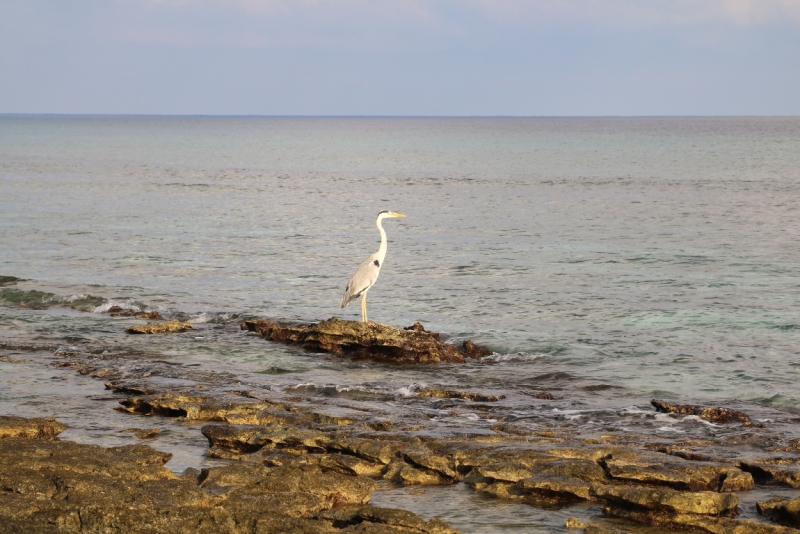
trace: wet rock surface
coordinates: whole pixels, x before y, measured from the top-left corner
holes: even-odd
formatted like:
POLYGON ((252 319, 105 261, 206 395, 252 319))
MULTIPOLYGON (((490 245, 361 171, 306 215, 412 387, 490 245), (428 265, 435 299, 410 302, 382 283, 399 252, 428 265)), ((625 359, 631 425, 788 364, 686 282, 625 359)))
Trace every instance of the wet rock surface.
POLYGON ((715 407, 705 408, 701 406, 691 405, 683 405, 670 402, 653 399, 650 403, 659 411, 665 413, 670 413, 686 415, 695 415, 705 420, 717 423, 741 423, 748 426, 753 424, 749 416, 743 412, 721 407, 715 407))
MULTIPOLYGON (((377 482, 367 477, 340 473, 311 464, 272 467, 237 464, 204 470, 197 476, 178 477, 163 465, 171 457, 146 446, 136 445, 109 449, 36 436, 31 433, 18 432, 12 437, 5 433, 0 440, 0 524, 5 532, 187 532, 234 532, 238 533, 281 532, 382 532, 448 534, 457 532, 439 520, 426 521, 409 512, 365 506, 377 482)), ((27 424, 14 417, 16 427, 39 428, 45 424, 31 419, 27 424)))
POLYGON ((17 438, 40 439, 53 439, 65 429, 66 425, 57 421, 53 418, 35 418, 31 419, 11 416, 0 416, 0 439, 17 438))
POLYGON ((800 497, 792 499, 782 498, 774 498, 764 502, 758 502, 757 507, 758 513, 777 522, 788 526, 800 528, 800 497))
MULTIPOLYGON (((722 434, 708 433, 704 439, 645 434, 581 433, 565 417, 550 425, 543 417, 530 426, 504 413, 504 396, 449 387, 419 387, 410 392, 420 415, 392 416, 375 397, 352 391, 320 402, 322 390, 303 387, 257 388, 224 373, 197 370, 129 354, 84 353, 58 349, 53 367, 103 380, 111 395, 121 395, 117 409, 131 420, 124 427, 146 440, 153 423, 143 423, 141 417, 153 417, 195 429, 208 439, 208 456, 229 464, 178 475, 163 466, 170 456, 143 445, 106 449, 53 440, 64 427, 54 420, 0 418, 0 519, 23 532, 61 528, 67 531, 100 531, 114 524, 157 524, 163 530, 225 532, 454 532, 447 524, 403 511, 369 506, 371 496, 388 488, 418 488, 419 492, 450 491, 457 486, 468 492, 552 511, 578 503, 593 510, 594 518, 571 523, 587 532, 719 532, 796 533, 796 487, 800 457, 795 438, 760 427, 701 423, 722 434), (478 419, 489 409, 494 418, 481 425, 465 426, 431 420, 464 413, 478 419), (752 493, 778 487, 790 498, 759 498, 759 517, 752 493)), ((552 402, 541 399, 542 410, 553 411, 552 402)), ((661 422, 676 416, 658 413, 661 422)))
POLYGON ((174 320, 160 323, 149 323, 145 325, 139 325, 131 326, 124 331, 129 334, 160 334, 178 332, 185 332, 193 327, 191 323, 174 320))
POLYGON ((116 305, 101 313, 107 314, 113 317, 133 317, 138 319, 157 320, 165 320, 158 311, 153 311, 147 312, 134 309, 124 308, 116 305))
POLYGON ((405 329, 398 329, 384 324, 347 321, 332 318, 315 324, 303 325, 289 325, 261 319, 242 323, 240 328, 259 334, 268 340, 298 345, 311 352, 324 352, 345 355, 351 357, 403 363, 464 363, 465 359, 482 357, 491 354, 489 350, 479 346, 468 340, 459 347, 442 342, 438 333, 429 332, 419 323, 405 329))

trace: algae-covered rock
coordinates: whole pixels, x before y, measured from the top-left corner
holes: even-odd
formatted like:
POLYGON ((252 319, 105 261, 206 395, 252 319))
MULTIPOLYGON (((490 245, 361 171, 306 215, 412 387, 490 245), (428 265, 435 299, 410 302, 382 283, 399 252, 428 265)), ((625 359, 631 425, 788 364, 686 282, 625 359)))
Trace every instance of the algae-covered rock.
POLYGON ((336 508, 322 513, 317 516, 320 520, 343 526, 345 532, 399 533, 440 534, 457 534, 457 531, 442 521, 437 519, 426 521, 410 512, 403 510, 370 506, 356 508, 350 507, 336 508))
MULTIPOLYGON (((249 400, 243 401, 222 402, 216 399, 197 396, 174 394, 164 395, 147 395, 120 400, 120 409, 132 413, 147 415, 157 415, 167 417, 183 417, 190 420, 213 421, 226 421, 228 417, 237 416, 253 416, 265 409, 275 406, 267 402, 249 400)), ((112 384, 112 388, 116 389, 112 384)))
POLYGON ((784 465, 761 462, 757 462, 745 461, 740 464, 742 469, 751 473, 756 480, 760 483, 774 484, 793 488, 800 489, 800 465, 784 465))
POLYGON ((730 493, 720 493, 703 491, 699 492, 685 492, 664 488, 649 488, 633 486, 621 486, 599 485, 593 487, 591 491, 592 496, 609 501, 651 510, 662 510, 672 512, 711 515, 719 515, 735 513, 738 504, 738 498, 736 494, 730 493))
POLYGON ((800 497, 792 499, 784 498, 774 498, 767 501, 757 503, 757 510, 759 514, 781 524, 793 527, 800 527, 800 497))
POLYGON ((65 429, 66 425, 51 418, 34 418, 30 419, 12 416, 0 416, 0 439, 18 438, 37 439, 53 439, 65 429))
MULTIPOLYGON (((318 465, 300 463, 275 467, 239 463, 205 469, 196 476, 177 476, 163 465, 171 456, 142 445, 108 448, 47 439, 29 439, 24 436, 40 437, 32 432, 17 432, 14 437, 0 440, 0 529, 4 532, 36 533, 53 532, 122 532, 135 534, 226 533, 320 533, 361 532, 412 534, 456 534, 455 530, 439 520, 426 521, 410 512, 365 506, 377 485, 374 479, 328 470, 318 465)), ((16 427, 38 428, 42 420, 24 423, 17 418, 12 418, 16 427)))
POLYGON ((787 527, 767 524, 748 520, 706 515, 649 510, 611 505, 603 508, 603 515, 609 517, 620 518, 653 527, 662 527, 671 531, 684 531, 715 534, 800 534, 798 530, 787 527))
POLYGON ((465 358, 485 355, 486 349, 481 349, 470 342, 461 350, 454 346, 443 342, 439 339, 439 334, 425 331, 422 327, 403 330, 382 324, 340 320, 334 318, 316 324, 304 325, 288 325, 266 320, 246 321, 240 325, 242 329, 257 333, 269 340, 300 345, 307 351, 343 354, 357 358, 364 358, 395 362, 463 363, 465 358))
POLYGON ((175 320, 161 323, 149 323, 145 325, 138 325, 132 326, 126 329, 125 332, 131 334, 158 334, 178 332, 185 332, 189 329, 193 329, 193 325, 189 322, 183 322, 175 320))
POLYGON ((710 462, 690 461, 666 454, 628 451, 628 452, 612 454, 611 457, 603 460, 609 475, 614 479, 669 486, 676 489, 694 491, 719 491, 723 489, 740 490, 750 489, 753 484, 752 476, 731 465, 710 462))

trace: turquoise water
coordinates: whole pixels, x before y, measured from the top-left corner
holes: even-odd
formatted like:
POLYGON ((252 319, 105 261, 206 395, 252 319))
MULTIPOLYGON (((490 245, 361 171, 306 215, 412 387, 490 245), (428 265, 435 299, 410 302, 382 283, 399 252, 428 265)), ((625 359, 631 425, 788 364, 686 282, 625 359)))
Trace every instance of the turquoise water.
MULTIPOLYGON (((682 398, 749 401, 800 410, 800 240, 800 118, 495 119, 34 117, 4 116, 0 118, 0 275, 25 279, 0 288, 2 336, 15 339, 134 345, 108 317, 67 311, 73 305, 94 311, 113 301, 216 324, 248 316, 310 321, 335 316, 358 319, 359 307, 337 308, 347 277, 379 244, 373 218, 382 208, 403 211, 409 217, 386 221, 390 251, 378 283, 369 294, 372 319, 401 327, 417 320, 456 339, 469 337, 489 345, 504 363, 467 380, 533 380, 543 369, 604 382, 638 393, 667 392, 682 398)), ((157 340, 154 349, 224 359, 227 364, 271 358, 267 345, 231 347, 228 339, 215 340, 212 330, 202 347, 157 340)))

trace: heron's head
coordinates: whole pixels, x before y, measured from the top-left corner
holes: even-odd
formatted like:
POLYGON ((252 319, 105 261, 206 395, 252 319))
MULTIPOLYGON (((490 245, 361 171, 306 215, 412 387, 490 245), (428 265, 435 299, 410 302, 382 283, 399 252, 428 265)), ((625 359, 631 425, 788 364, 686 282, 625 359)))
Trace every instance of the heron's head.
POLYGON ((405 215, 401 213, 386 210, 379 212, 379 213, 377 218, 380 219, 390 217, 405 217, 405 215))

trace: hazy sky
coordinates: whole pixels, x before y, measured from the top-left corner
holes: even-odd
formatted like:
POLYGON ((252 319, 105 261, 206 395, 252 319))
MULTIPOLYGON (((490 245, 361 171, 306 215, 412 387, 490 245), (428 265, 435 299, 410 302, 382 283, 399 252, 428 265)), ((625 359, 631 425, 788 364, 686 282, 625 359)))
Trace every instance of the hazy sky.
POLYGON ((162 0, 0 0, 0 113, 264 114, 278 115, 800 115, 800 0, 162 0))

